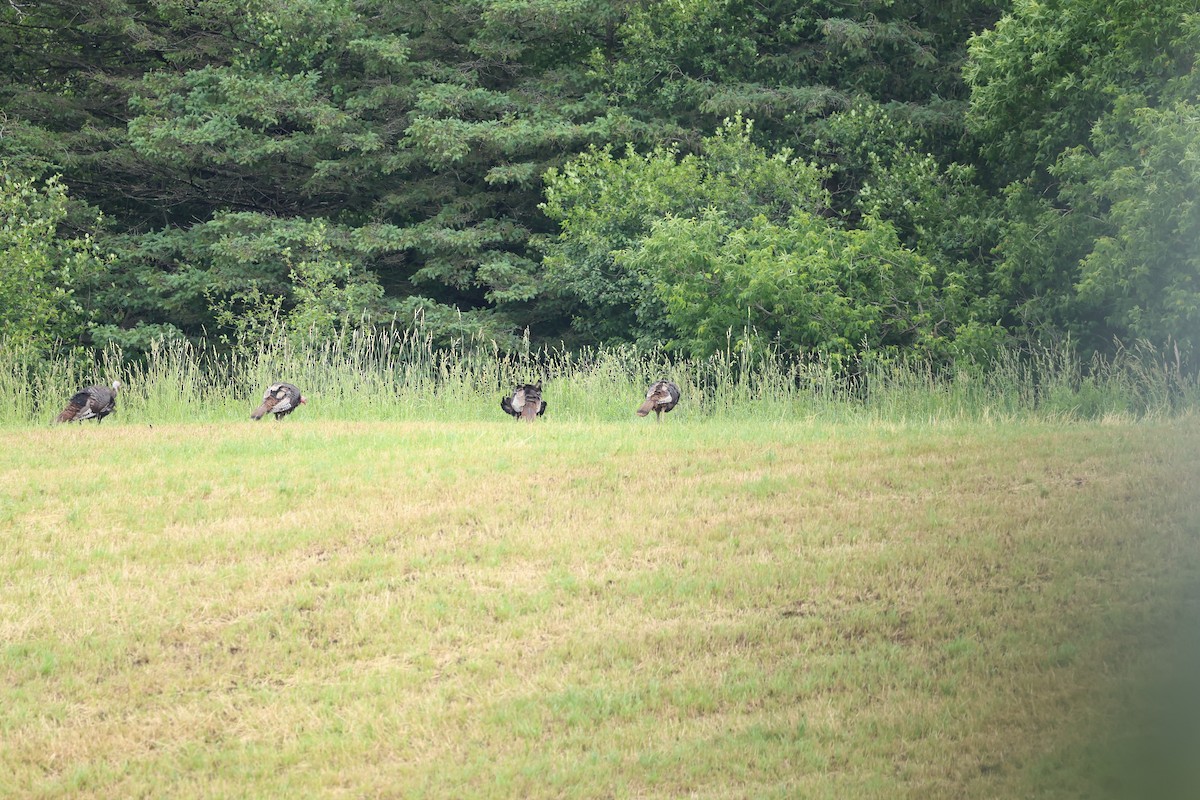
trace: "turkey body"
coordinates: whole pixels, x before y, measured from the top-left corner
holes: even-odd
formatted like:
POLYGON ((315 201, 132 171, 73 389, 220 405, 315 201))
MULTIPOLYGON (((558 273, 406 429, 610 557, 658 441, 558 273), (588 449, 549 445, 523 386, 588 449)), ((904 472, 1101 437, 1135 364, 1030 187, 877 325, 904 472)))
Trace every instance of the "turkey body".
POLYGON ((536 385, 530 384, 517 385, 512 394, 501 398, 501 408, 513 417, 532 422, 536 417, 544 414, 547 406, 541 397, 542 385, 540 380, 536 385))
POLYGON ((300 405, 307 402, 297 387, 291 384, 279 382, 271 385, 264 394, 262 403, 251 415, 252 419, 258 420, 268 413, 274 413, 276 420, 279 420, 296 409, 300 405))
POLYGON ((89 419, 96 419, 98 423, 106 416, 115 410, 116 396, 122 385, 120 381, 114 381, 111 387, 96 385, 90 386, 73 395, 64 409, 56 418, 56 422, 83 421, 89 419))
POLYGON ((662 413, 671 411, 676 405, 680 398, 680 391, 677 385, 673 382, 665 380, 659 380, 651 385, 647 392, 645 401, 636 412, 640 416, 645 417, 653 410, 656 415, 656 421, 660 419, 662 413))

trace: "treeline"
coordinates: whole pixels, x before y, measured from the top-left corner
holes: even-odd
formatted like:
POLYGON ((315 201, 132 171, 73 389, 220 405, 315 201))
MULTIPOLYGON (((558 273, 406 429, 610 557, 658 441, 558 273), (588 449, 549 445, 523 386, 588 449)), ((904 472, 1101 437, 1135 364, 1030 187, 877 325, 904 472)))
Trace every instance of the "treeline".
POLYGON ((482 338, 507 346, 523 337, 575 347, 635 343, 702 357, 728 348, 730 336, 760 338, 778 350, 835 361, 864 353, 933 359, 985 356, 1012 339, 1073 341, 1086 358, 1140 339, 1192 366, 1200 355, 1200 13, 1194 0, 1020 0, 748 2, 737 0, 449 0, 443 3, 396 0, 14 0, 0 7, 0 336, 50 352, 65 347, 144 349, 160 337, 244 341, 284 320, 291 329, 327 334, 367 318, 420 326, 442 341, 482 338))

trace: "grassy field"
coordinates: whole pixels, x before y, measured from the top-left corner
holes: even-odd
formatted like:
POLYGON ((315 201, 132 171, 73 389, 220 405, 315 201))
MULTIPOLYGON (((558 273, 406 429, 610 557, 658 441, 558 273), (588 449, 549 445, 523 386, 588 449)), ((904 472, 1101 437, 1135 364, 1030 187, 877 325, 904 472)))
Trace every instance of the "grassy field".
MULTIPOLYGON (((909 797, 1144 796, 1146 770, 1127 768, 1155 734, 1156 719, 1138 712, 1178 658, 1177 629, 1193 622, 1200 558, 1200 426, 1194 416, 1159 421, 858 423, 673 418, 616 422, 387 422, 328 421, 302 410, 283 423, 113 424, 0 430, 0 797, 909 797)), ((1181 733, 1162 746, 1194 745, 1181 733)))

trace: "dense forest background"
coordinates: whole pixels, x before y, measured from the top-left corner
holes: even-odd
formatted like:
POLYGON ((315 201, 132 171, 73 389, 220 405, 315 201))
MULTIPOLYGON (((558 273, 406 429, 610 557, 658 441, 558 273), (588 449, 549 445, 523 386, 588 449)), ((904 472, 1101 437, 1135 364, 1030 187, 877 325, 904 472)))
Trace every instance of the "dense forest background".
POLYGON ((523 337, 573 346, 635 342, 703 356, 744 335, 775 343, 782 351, 850 358, 864 351, 945 359, 983 355, 1014 340, 1068 339, 1086 355, 1141 339, 1193 366, 1200 358, 1200 4, 1195 0, 817 0, 805 3, 737 0, 270 0, 6 0, 0 10, 0 336, 52 355, 64 347, 142 349, 158 337, 252 338, 275 318, 323 336, 368 319, 421 327, 443 341, 477 336, 506 348, 523 337))

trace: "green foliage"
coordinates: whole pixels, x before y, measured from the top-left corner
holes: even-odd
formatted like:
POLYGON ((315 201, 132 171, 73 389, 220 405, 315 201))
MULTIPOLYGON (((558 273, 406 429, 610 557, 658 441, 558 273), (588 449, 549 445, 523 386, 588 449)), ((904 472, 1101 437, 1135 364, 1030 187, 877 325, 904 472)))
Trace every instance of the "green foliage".
POLYGON ((266 275, 237 277, 208 227, 230 214, 258 215, 284 227, 322 220, 354 243, 353 274, 369 269, 387 295, 441 319, 486 318, 500 310, 532 321, 546 319, 530 303, 542 291, 536 263, 527 252, 528 237, 547 225, 538 213, 541 169, 562 153, 617 135, 625 116, 611 112, 580 60, 599 39, 612 12, 588 4, 484 2, 461 5, 313 0, 279 4, 169 0, 149 5, 115 0, 51 3, 0 7, 11 27, 0 28, 0 45, 16 30, 15 48, 0 47, 0 102, 16 119, 17 137, 0 137, 0 151, 31 162, 58 160, 93 189, 88 198, 109 211, 123 237, 113 245, 131 279, 102 297, 118 337, 137 327, 171 325, 195 337, 214 327, 213 302, 246 291, 280 292, 290 268, 277 258, 266 275))
POLYGON ((226 298, 215 300, 212 309, 216 320, 222 331, 222 341, 240 348, 258 346, 275 330, 283 316, 283 297, 267 295, 257 286, 252 286, 242 291, 236 292, 226 298))
MULTIPOLYGON (((1104 38, 1110 24, 1097 25, 1097 21, 1109 19, 1108 3, 1063 0, 1016 0, 1011 11, 1002 17, 993 28, 974 37, 965 74, 972 87, 969 121, 1004 176, 1019 178, 1052 163, 1062 148, 1084 141, 1091 122, 1102 112, 1104 99, 1095 82, 1081 70, 1108 45, 1104 38)), ((1124 7, 1137 6, 1143 10, 1140 4, 1122 3, 1124 7)))
POLYGON ((1128 0, 1018 0, 992 29, 980 33, 972 40, 965 74, 971 85, 970 127, 977 133, 1000 178, 1007 182, 1038 172, 1043 179, 1064 149, 1087 143, 1096 121, 1108 113, 1119 95, 1134 89, 1144 96, 1145 104, 1153 106, 1179 92, 1178 79, 1193 70, 1197 42, 1195 4, 1189 0, 1166 0, 1155 4, 1152 14, 1145 4, 1128 0))
POLYGON ((388 316, 391 309, 375 276, 357 266, 355 256, 362 254, 351 245, 346 231, 332 229, 321 220, 305 224, 275 222, 250 215, 231 215, 220 218, 220 241, 208 250, 225 255, 232 263, 252 267, 265 263, 287 270, 287 292, 271 293, 258 279, 248 278, 241 286, 234 280, 222 296, 210 290, 207 296, 219 324, 230 333, 225 339, 242 347, 259 347, 264 337, 273 335, 282 321, 294 335, 318 340, 335 337, 366 320, 388 316))
POLYGON ((355 275, 351 263, 330 259, 331 246, 324 237, 324 227, 317 223, 307 244, 316 256, 297 263, 290 273, 294 286, 296 305, 287 318, 291 326, 318 338, 332 336, 351 325, 381 311, 383 292, 377 282, 370 275, 355 275))
POLYGON ((946 163, 927 150, 923 132, 894 111, 877 104, 860 104, 850 110, 832 115, 821 127, 822 137, 815 145, 833 161, 830 184, 834 195, 844 197, 840 204, 848 222, 868 217, 891 223, 902 243, 928 259, 934 269, 931 281, 937 288, 948 326, 956 331, 956 346, 974 352, 986 352, 1005 336, 997 324, 1003 315, 1003 307, 986 256, 995 246, 1000 229, 1000 209, 976 182, 974 167, 956 162, 946 163))
POLYGON ((303 73, 295 75, 246 74, 233 67, 207 67, 178 75, 170 73, 151 73, 141 84, 141 93, 132 99, 131 106, 136 113, 129 126, 129 143, 141 156, 175 166, 243 168, 249 166, 268 167, 277 172, 281 161, 293 170, 330 149, 345 132, 346 115, 322 98, 317 73, 303 73))
MULTIPOLYGON (((606 3, 576 0, 290 0, 282 5, 261 0, 47 0, 0 4, 0 157, 30 175, 62 174, 77 201, 66 227, 91 228, 79 209, 100 208, 108 225, 99 245, 115 259, 106 275, 79 275, 71 287, 93 343, 140 350, 159 337, 243 339, 281 315, 297 314, 325 332, 365 309, 423 327, 443 343, 483 335, 511 348, 524 336, 575 345, 688 338, 668 320, 661 279, 644 259, 626 258, 664 220, 724 219, 720 243, 760 217, 783 231, 800 210, 844 232, 888 222, 901 248, 923 259, 937 310, 934 334, 910 337, 900 348, 943 340, 985 351, 1002 333, 1071 336, 1089 350, 1112 352, 1114 338, 1179 342, 1183 361, 1195 365, 1197 314, 1196 137, 1198 18, 1193 0, 1145 3, 1107 0, 793 1, 700 0, 606 3)), ((834 325, 823 333, 837 343, 848 334, 834 325)))
POLYGON ((656 224, 650 235, 624 256, 634 266, 656 277, 656 286, 664 300, 675 339, 686 351, 705 356, 728 346, 730 336, 746 329, 790 352, 816 352, 841 364, 867 350, 883 355, 909 352, 936 356, 951 330, 932 285, 933 267, 926 259, 901 246, 892 227, 867 217, 863 229, 843 230, 800 210, 783 224, 758 217, 745 226, 732 223, 714 210, 697 219, 668 218, 656 224))
POLYGON ((727 220, 747 223, 758 217, 782 222, 799 208, 818 213, 826 205, 820 170, 784 151, 773 156, 751 142, 752 123, 735 117, 702 143, 702 153, 680 156, 677 150, 660 148, 642 157, 629 148, 620 159, 607 149, 586 153, 560 169, 548 171, 544 213, 560 224, 561 234, 543 244, 551 286, 571 299, 575 332, 584 339, 649 343, 661 340, 668 331, 662 298, 656 286, 660 277, 636 260, 618 258, 618 254, 636 246, 652 229, 656 221, 668 216, 698 218, 706 209, 719 208, 727 220))
POLYGON ((701 122, 744 113, 756 119, 778 144, 795 144, 809 138, 807 125, 862 98, 917 105, 966 96, 954 53, 961 50, 968 34, 991 18, 997 2, 959 2, 936 5, 902 0, 868 0, 850 5, 838 2, 741 2, 737 0, 692 0, 676 3, 635 3, 618 29, 624 47, 619 58, 595 64, 620 101, 655 112, 692 130, 707 127, 701 122))
MULTIPOLYGON (((894 226, 867 214, 860 229, 846 229, 827 217, 826 173, 785 151, 773 156, 751 142, 751 123, 736 118, 702 144, 702 152, 681 157, 674 151, 657 150, 643 157, 629 151, 619 160, 609 151, 595 151, 548 175, 546 213, 561 224, 562 234, 547 246, 546 262, 557 285, 576 299, 576 329, 612 340, 660 340, 666 336, 689 352, 711 355, 747 328, 787 349, 819 352, 842 360, 865 350, 895 355, 907 349, 925 356, 947 354, 954 337, 970 334, 973 350, 993 345, 997 338, 964 270, 944 269, 899 240, 894 226)), ((926 183, 931 197, 957 199, 935 171, 926 183)), ((898 177, 886 172, 884 185, 901 210, 898 177)), ((880 193, 863 201, 894 213, 880 193)), ((909 227, 917 242, 930 239, 920 224, 909 227)), ((904 220, 929 219, 912 210, 904 220)), ((949 235, 946 222, 929 222, 949 235)), ((918 169, 929 162, 909 157, 918 169)), ((928 249, 943 255, 933 242, 928 249)))
POLYGON ((1106 222, 1080 263, 1079 301, 1102 309, 1107 327, 1120 334, 1158 342, 1177 341, 1182 351, 1193 357, 1200 353, 1200 103, 1178 102, 1162 108, 1147 108, 1137 97, 1123 97, 1094 130, 1091 148, 1074 148, 1064 153, 1054 171, 1065 180, 1061 194, 1076 214, 1100 216, 1106 222))
POLYGON ((90 233, 68 230, 64 224, 69 212, 68 189, 55 177, 40 181, 20 177, 12 173, 7 165, 0 164, 0 337, 49 354, 57 344, 80 343, 84 336, 89 315, 75 292, 80 284, 94 279, 105 270, 105 262, 90 233))
MULTIPOLYGON (((62 171, 112 220, 121 275, 93 295, 104 320, 99 339, 135 344, 146 330, 177 331, 194 337, 221 325, 214 312, 223 302, 252 304, 255 291, 294 302, 284 261, 260 262, 261 276, 229 261, 214 230, 228 215, 256 215, 284 227, 322 220, 356 252, 338 255, 356 274, 373 273, 388 299, 451 336, 474 324, 509 340, 524 327, 546 337, 561 333, 577 311, 575 294, 548 285, 535 240, 556 231, 540 210, 542 174, 592 147, 688 152, 724 118, 743 110, 762 120, 760 136, 777 150, 812 139, 807 122, 864 94, 918 110, 961 91, 955 58, 967 30, 986 19, 991 2, 955 3, 952 12, 929 12, 916 3, 873 2, 852 10, 833 4, 711 2, 606 4, 568 0, 473 0, 457 3, 303 0, 279 4, 225 0, 84 0, 0 5, 0 105, 6 109, 0 154, 62 171)), ((624 337, 632 323, 644 339, 656 335, 652 315, 617 310, 646 288, 595 263, 580 269, 616 280, 617 286, 587 288, 584 297, 612 294, 612 322, 591 313, 569 333, 578 341, 624 337)))
POLYGON ((821 126, 821 137, 814 147, 833 163, 830 182, 834 194, 843 196, 839 203, 850 219, 866 214, 891 222, 905 243, 917 249, 943 267, 950 268, 961 262, 977 262, 977 254, 990 248, 990 230, 985 219, 990 205, 984 191, 976 184, 974 167, 956 162, 945 163, 930 151, 922 132, 914 123, 878 103, 861 103, 848 110, 831 115, 821 126))
POLYGON ((1200 16, 1190 0, 1160 2, 1150 14, 1142 3, 1089 0, 1023 0, 991 30, 973 41, 967 74, 973 85, 970 121, 991 158, 995 175, 1008 182, 998 278, 1015 323, 1036 329, 1072 332, 1088 350, 1108 350, 1114 338, 1176 341, 1186 362, 1194 359, 1200 346, 1200 207, 1195 199, 1200 195, 1200 78, 1194 54, 1200 49, 1200 16))
POLYGON ((616 264, 613 253, 629 246, 648 229, 654 218, 691 202, 701 181, 695 158, 680 164, 675 151, 659 149, 643 157, 628 149, 624 158, 616 158, 608 148, 581 155, 559 170, 551 169, 546 174, 546 200, 542 210, 561 225, 559 235, 544 242, 544 262, 552 289, 568 299, 575 336, 600 342, 654 339, 662 334, 661 308, 647 279, 616 264))

